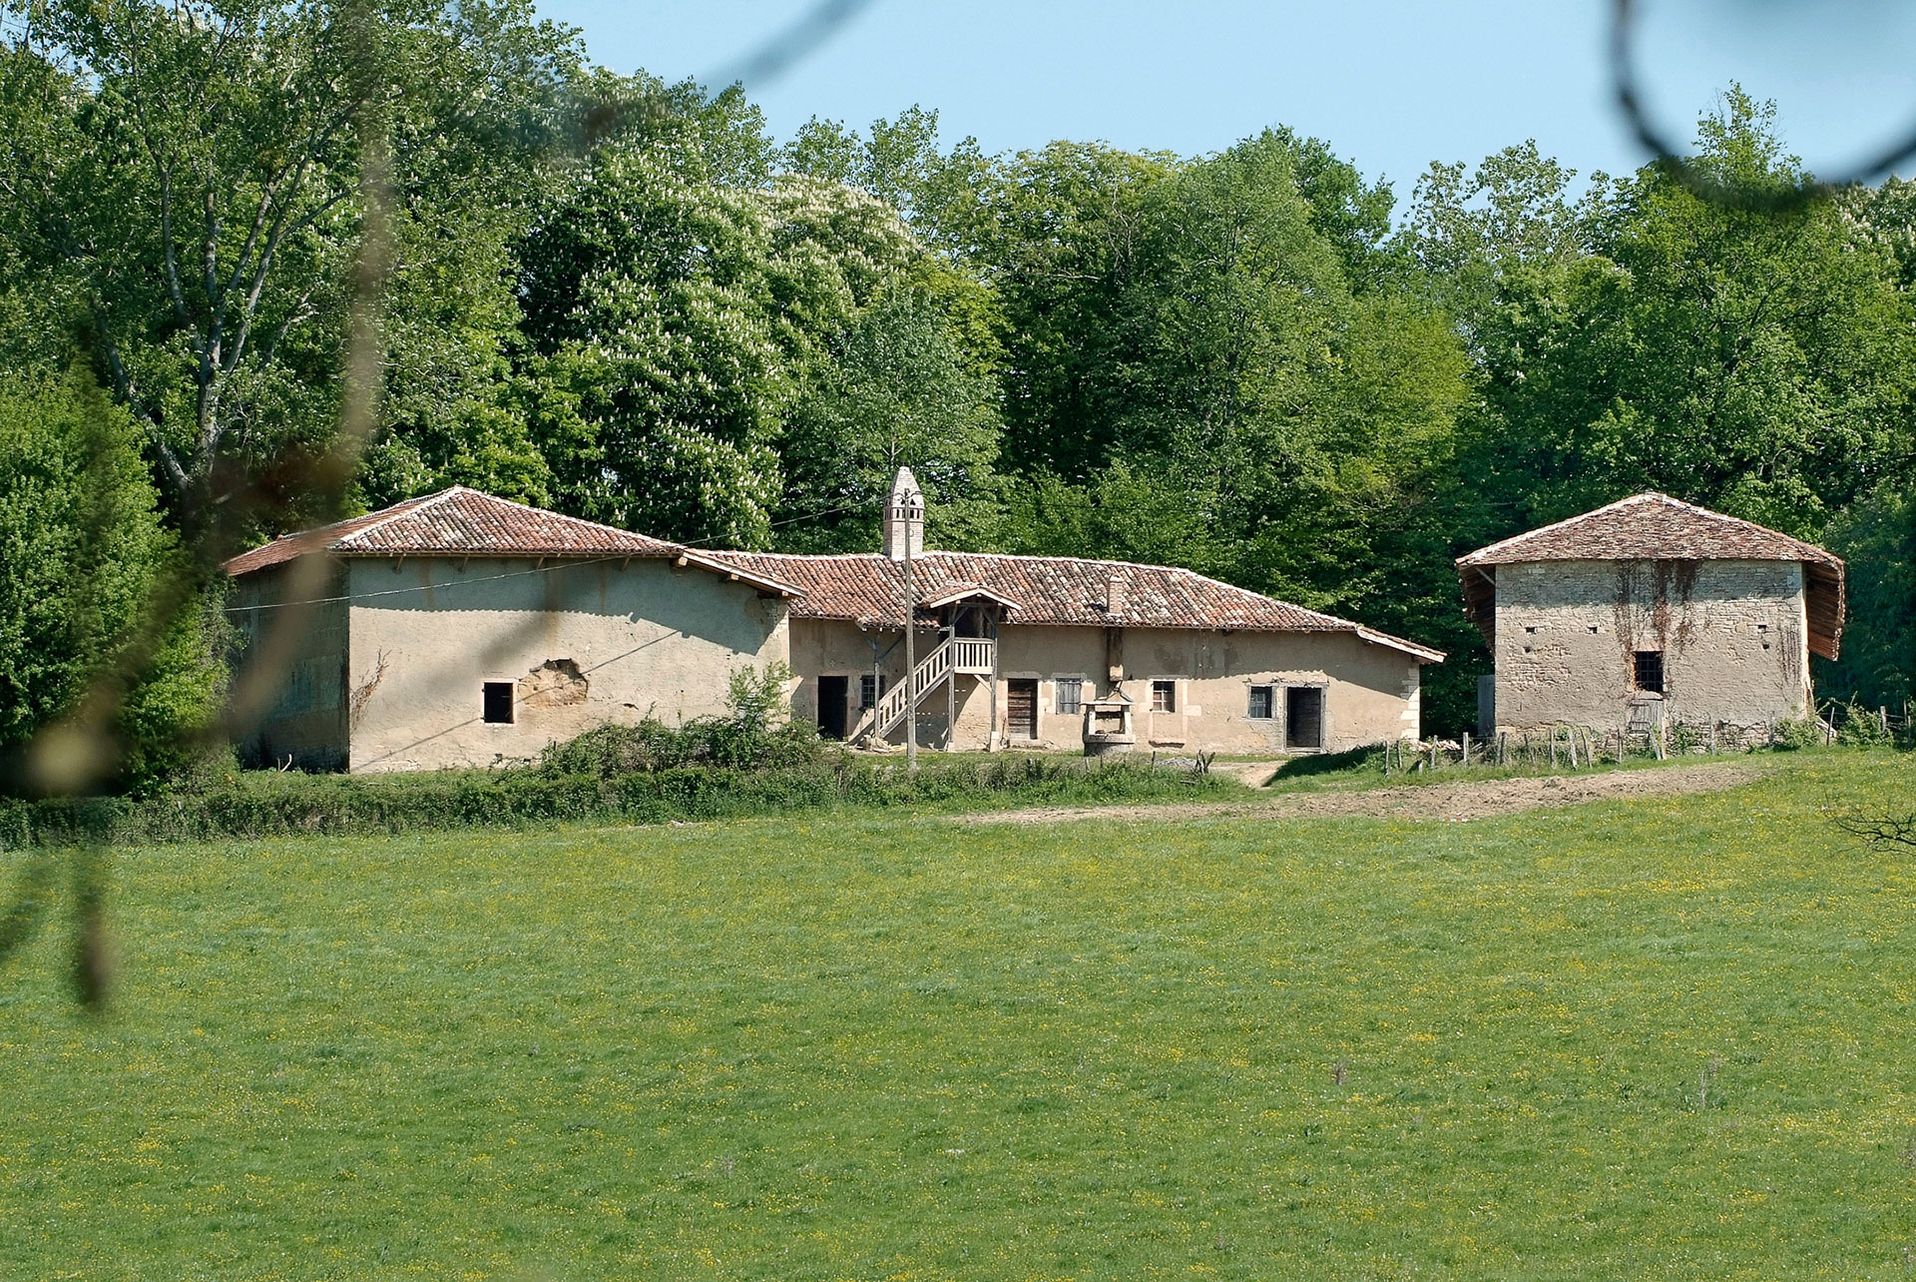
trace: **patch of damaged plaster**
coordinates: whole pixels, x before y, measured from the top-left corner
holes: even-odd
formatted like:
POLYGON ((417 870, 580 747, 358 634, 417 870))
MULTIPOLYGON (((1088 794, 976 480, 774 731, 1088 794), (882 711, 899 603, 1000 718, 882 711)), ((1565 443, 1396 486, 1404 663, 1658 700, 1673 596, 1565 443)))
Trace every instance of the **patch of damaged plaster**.
POLYGON ((518 697, 521 705, 530 708, 551 708, 582 704, 588 699, 589 681, 575 660, 568 658, 548 659, 518 681, 518 697))

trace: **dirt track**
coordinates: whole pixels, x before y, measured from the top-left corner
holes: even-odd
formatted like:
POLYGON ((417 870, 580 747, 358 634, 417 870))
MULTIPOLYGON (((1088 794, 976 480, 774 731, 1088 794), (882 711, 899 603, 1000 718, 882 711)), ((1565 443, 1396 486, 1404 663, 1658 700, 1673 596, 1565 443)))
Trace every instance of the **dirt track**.
POLYGON ((1739 785, 1763 774, 1762 767, 1748 760, 1565 776, 1511 778, 1381 787, 1357 791, 1279 793, 1258 800, 1161 805, 1139 804, 1041 808, 965 816, 964 823, 1040 824, 1083 820, 1130 820, 1155 822, 1238 817, 1320 817, 1355 816, 1457 822, 1600 800, 1663 796, 1716 791, 1739 785))

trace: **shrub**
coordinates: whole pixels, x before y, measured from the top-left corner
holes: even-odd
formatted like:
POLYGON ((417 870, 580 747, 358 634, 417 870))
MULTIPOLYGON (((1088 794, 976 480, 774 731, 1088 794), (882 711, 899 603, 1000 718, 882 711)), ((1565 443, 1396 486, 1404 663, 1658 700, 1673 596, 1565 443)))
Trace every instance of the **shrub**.
POLYGON ((1826 737, 1822 724, 1814 718, 1800 718, 1781 721, 1776 724, 1773 746, 1779 750, 1791 751, 1823 746, 1826 737))
POLYGON ((674 728, 650 717, 632 726, 601 726, 564 743, 550 745, 541 756, 538 770, 545 775, 591 775, 602 779, 693 766, 719 766, 737 769, 794 768, 814 764, 823 757, 823 747, 811 723, 791 721, 783 710, 783 687, 790 673, 783 663, 772 663, 762 671, 744 667, 731 674, 726 715, 695 718, 674 728))
MULTIPOLYGON (((10 374, 0 379, 0 605, 0 790, 21 780, 17 765, 10 761, 41 728, 71 713, 92 683, 126 659, 121 650, 139 629, 160 580, 184 572, 175 538, 164 526, 134 425, 81 370, 55 381, 10 374)), ((117 786, 148 791, 186 764, 187 731, 211 716, 221 675, 209 656, 210 602, 196 601, 152 645, 121 702, 115 729, 122 749, 117 786)))
POLYGON ((549 760, 536 769, 379 776, 315 776, 258 770, 207 782, 201 788, 144 799, 26 801, 0 799, 0 849, 90 841, 135 842, 264 838, 303 834, 392 834, 474 827, 524 828, 570 822, 654 823, 788 813, 841 806, 878 807, 927 803, 1106 802, 1234 792, 1240 786, 1226 779, 1136 763, 1025 756, 937 760, 911 775, 899 763, 825 751, 813 740, 805 762, 754 767, 674 764, 618 773, 600 769, 610 757, 589 746, 577 752, 595 768, 562 772, 549 760))
POLYGON ((1864 707, 1853 700, 1835 714, 1838 741, 1846 745, 1863 746, 1879 746, 1891 744, 1893 738, 1891 731, 1878 718, 1878 711, 1864 707))

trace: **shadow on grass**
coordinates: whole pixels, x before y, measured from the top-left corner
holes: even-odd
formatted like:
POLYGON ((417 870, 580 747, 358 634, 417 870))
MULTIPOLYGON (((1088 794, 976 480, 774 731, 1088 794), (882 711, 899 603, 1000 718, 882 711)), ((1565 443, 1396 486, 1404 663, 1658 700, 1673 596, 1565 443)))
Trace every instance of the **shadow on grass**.
POLYGON ((1266 783, 1266 787, 1299 779, 1334 774, 1344 774, 1374 770, 1380 774, 1384 751, 1383 745, 1371 744, 1339 752, 1296 757, 1285 762, 1266 783))

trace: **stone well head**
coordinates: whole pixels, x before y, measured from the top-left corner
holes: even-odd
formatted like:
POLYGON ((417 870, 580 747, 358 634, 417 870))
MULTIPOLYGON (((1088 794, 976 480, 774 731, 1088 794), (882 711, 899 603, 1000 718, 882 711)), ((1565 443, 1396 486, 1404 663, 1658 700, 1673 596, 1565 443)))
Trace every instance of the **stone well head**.
POLYGON ((1085 756, 1115 755, 1130 752, 1137 744, 1133 728, 1133 702, 1119 689, 1115 688, 1103 697, 1086 701, 1083 705, 1084 724, 1082 735, 1085 756))

